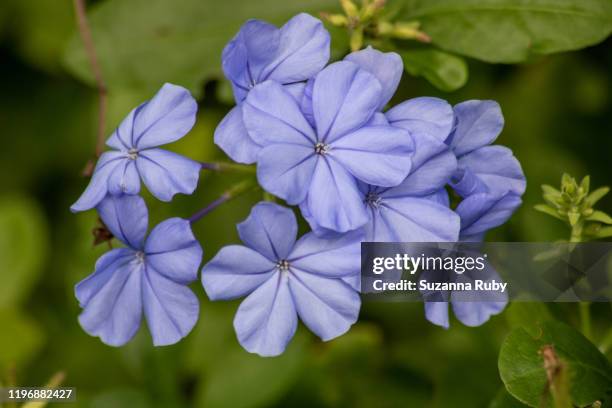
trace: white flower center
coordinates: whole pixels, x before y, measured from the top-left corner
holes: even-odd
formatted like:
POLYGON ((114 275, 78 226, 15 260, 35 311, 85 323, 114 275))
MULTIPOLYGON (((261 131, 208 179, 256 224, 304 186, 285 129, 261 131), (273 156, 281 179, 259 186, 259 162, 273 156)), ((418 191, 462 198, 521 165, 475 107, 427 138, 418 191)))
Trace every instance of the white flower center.
POLYGON ((288 272, 290 267, 290 265, 288 261, 283 259, 278 262, 277 262, 276 266, 280 271, 284 272, 288 272))
POLYGON ((329 152, 330 148, 331 147, 327 144, 321 142, 317 142, 314 148, 316 154, 321 155, 323 155, 329 152))
POLYGON ((129 160, 135 160, 138 156, 138 150, 133 148, 128 151, 127 156, 129 160))

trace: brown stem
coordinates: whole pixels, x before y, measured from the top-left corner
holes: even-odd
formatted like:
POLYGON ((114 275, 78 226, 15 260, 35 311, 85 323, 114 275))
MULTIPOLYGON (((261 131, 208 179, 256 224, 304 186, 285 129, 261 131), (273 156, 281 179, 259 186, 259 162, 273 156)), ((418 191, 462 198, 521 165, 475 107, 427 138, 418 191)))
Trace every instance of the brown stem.
MULTIPOLYGON (((98 123, 97 136, 95 150, 95 160, 102 154, 104 146, 107 97, 107 90, 97 56, 88 21, 86 11, 85 0, 74 0, 74 7, 80 36, 85 48, 86 53, 92 69, 98 92, 99 105, 98 108, 98 123)), ((91 176, 93 169, 93 163, 89 162, 84 172, 86 176, 91 176)))

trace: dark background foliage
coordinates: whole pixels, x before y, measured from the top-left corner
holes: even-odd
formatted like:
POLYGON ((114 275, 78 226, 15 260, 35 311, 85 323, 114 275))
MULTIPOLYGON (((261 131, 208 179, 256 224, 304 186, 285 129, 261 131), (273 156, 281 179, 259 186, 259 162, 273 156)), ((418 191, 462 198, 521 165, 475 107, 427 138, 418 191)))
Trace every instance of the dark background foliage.
MULTIPOLYGON (((75 27, 70 0, 3 0, 0 4, 0 320, 0 384, 43 385, 56 371, 66 373, 65 385, 77 387, 78 407, 172 407, 343 406, 487 407, 500 391, 496 404, 505 399, 497 365, 500 345, 511 328, 524 318, 524 306, 512 307, 480 328, 468 328, 453 320, 449 331, 430 325, 424 318, 421 304, 364 303, 360 320, 348 334, 327 344, 317 340, 302 326, 284 356, 266 360, 242 351, 235 338, 231 324, 238 302, 208 303, 198 282, 193 287, 202 299, 200 320, 192 333, 178 345, 154 349, 145 327, 129 345, 116 350, 83 333, 77 322, 79 307, 73 295, 74 284, 92 272, 95 261, 107 248, 103 245, 93 248, 91 232, 97 221, 94 212, 72 215, 68 209, 88 182, 80 175, 95 146, 96 94, 75 27)), ((468 58, 469 77, 466 84, 453 92, 442 92, 425 79, 405 74, 394 102, 421 95, 439 96, 453 103, 468 99, 495 99, 501 104, 507 124, 498 142, 511 147, 522 164, 529 183, 523 205, 509 223, 491 233, 487 239, 502 241, 551 241, 568 237, 569 232, 558 221, 532 210, 540 200, 540 183, 557 185, 563 171, 579 176, 590 174, 593 187, 612 183, 612 39, 578 51, 548 55, 534 54, 518 57, 514 48, 498 59, 518 65, 491 64, 468 58)), ((108 134, 133 106, 150 97, 165 80, 189 87, 199 99, 200 110, 195 130, 171 148, 198 160, 225 159, 212 142, 213 129, 230 107, 227 84, 220 77, 220 50, 245 19, 259 16, 280 24, 297 11, 339 11, 335 2, 323 0, 125 1, 92 1, 91 24, 109 89, 108 134)), ((257 191, 221 207, 194 227, 209 260, 222 245, 238 242, 234 226, 262 196, 257 191)), ((214 199, 241 176, 202 173, 199 190, 191 197, 179 196, 170 205, 149 200, 152 224, 171 216, 187 216, 214 199)), ((594 333, 603 333, 610 326, 610 304, 593 305, 594 333)), ((572 325, 577 325, 577 309, 572 305, 549 305, 547 312, 572 325)), ((334 28, 335 56, 345 53, 346 33, 334 28)), ((486 60, 477 52, 459 42, 457 52, 486 60)), ((520 39, 498 35, 501 47, 520 39)), ((612 197, 602 200, 601 210, 612 211, 612 197)), ((439 36, 442 46, 448 39, 443 31, 439 36)))

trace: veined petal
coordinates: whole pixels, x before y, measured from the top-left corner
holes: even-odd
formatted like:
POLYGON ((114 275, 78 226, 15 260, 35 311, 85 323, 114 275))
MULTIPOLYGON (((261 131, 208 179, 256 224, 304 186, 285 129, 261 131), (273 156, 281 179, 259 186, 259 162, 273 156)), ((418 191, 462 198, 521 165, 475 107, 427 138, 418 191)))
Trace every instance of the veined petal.
POLYGON ((360 193, 355 178, 338 163, 333 160, 323 158, 318 160, 308 192, 307 202, 311 215, 321 227, 339 232, 345 232, 362 227, 368 220, 368 215, 360 193))
POLYGON ((292 274, 289 280, 289 285, 299 317, 309 329, 324 341, 328 341, 341 335, 348 331, 357 320, 361 304, 359 294, 342 279, 332 279, 297 270, 292 270, 292 274))
POLYGON ((308 206, 307 200, 305 200, 299 205, 302 216, 308 223, 313 233, 320 237, 336 237, 340 234, 338 232, 325 228, 319 225, 312 215, 308 206))
POLYGON ((498 103, 490 100, 471 100, 455 105, 454 110, 456 118, 456 126, 448 141, 447 141, 457 156, 463 155, 476 149, 490 144, 499 136, 504 125, 504 118, 498 103))
POLYGON ((302 113, 295 98, 281 85, 273 81, 267 81, 256 86, 249 94, 242 107, 244 123, 249 134, 255 143, 265 146, 275 143, 294 144, 309 146, 313 149, 316 142, 314 132, 302 113))
POLYGON ((242 105, 238 105, 231 110, 223 119, 216 129, 214 135, 214 143, 218 146, 233 160, 240 163, 250 164, 255 162, 261 146, 256 143, 249 137, 248 132, 244 124, 242 114, 242 105))
POLYGON ((355 231, 345 234, 339 235, 333 238, 321 238, 312 233, 306 234, 299 239, 288 258, 289 264, 299 270, 329 278, 353 276, 360 274, 361 260, 361 241, 364 234, 360 231, 355 231))
POLYGON ((513 155, 511 150, 503 146, 486 146, 473 151, 459 158, 458 163, 459 169, 463 169, 472 174, 487 187, 488 191, 493 192, 498 192, 511 191, 518 195, 522 195, 526 187, 526 180, 520 164, 513 155))
POLYGON ((85 211, 93 208, 101 202, 108 193, 108 181, 110 176, 117 166, 121 165, 127 159, 124 153, 118 152, 105 152, 100 156, 90 182, 83 193, 75 203, 70 208, 72 212, 76 212, 85 211))
POLYGON ((179 139, 189 132, 195 123, 197 110, 197 103, 188 90, 180 86, 165 83, 155 96, 138 110, 134 118, 133 137, 133 145, 140 150, 167 144, 179 139))
POLYGON ((277 273, 251 293, 240 305, 234 319, 234 326, 240 344, 249 352, 258 354, 262 356, 276 356, 283 353, 287 345, 295 333, 297 326, 297 314, 289 287, 287 273, 277 273))
POLYGON ((364 69, 374 75, 379 81, 382 86, 381 99, 377 110, 381 110, 391 99, 395 93, 401 79, 403 71, 403 62, 401 58, 397 53, 393 52, 384 53, 369 46, 365 49, 354 52, 346 56, 345 60, 358 64, 360 68, 364 69))
POLYGON ((183 156, 161 149, 149 149, 139 153, 136 162, 137 168, 143 181, 151 193, 157 198, 162 201, 170 201, 175 194, 179 193, 188 194, 192 194, 197 186, 199 176, 201 169, 201 165, 194 161, 183 156))
POLYGON ((314 148, 296 144, 273 144, 262 149, 258 156, 257 177, 259 182, 267 191, 284 199, 291 205, 296 205, 303 201, 308 191, 313 175, 313 171, 318 160, 314 152, 314 148))
POLYGON ((450 134, 454 124, 454 113, 451 105, 443 99, 431 97, 420 97, 408 100, 392 108, 386 113, 386 117, 392 125, 408 130, 412 135, 422 134, 432 137, 440 142, 444 142, 450 134))
POLYGON ((460 219, 452 210, 429 200, 421 198, 403 197, 401 198, 385 198, 380 210, 383 218, 394 230, 397 242, 443 242, 448 241, 453 242, 458 240, 460 219))
POLYGON ((228 300, 246 296, 271 278, 272 274, 277 273, 276 264, 250 248, 237 245, 231 245, 222 248, 211 261, 206 264, 202 270, 201 281, 209 300, 228 300))
POLYGON ((297 235, 297 222, 294 214, 292 210, 274 203, 266 202, 261 202, 253 207, 247 219, 237 225, 238 232, 242 241, 249 247, 261 254, 273 263, 287 258, 294 245, 297 235))
POLYGON ((373 75, 362 69, 357 64, 347 61, 341 61, 329 65, 317 75, 314 82, 312 103, 314 116, 317 129, 318 140, 327 143, 331 143, 348 133, 358 129, 369 121, 377 109, 382 93, 382 87, 380 83, 373 75))
POLYGON ((172 218, 158 224, 151 232, 145 244, 145 251, 147 263, 153 267, 157 272, 178 283, 187 284, 196 280, 203 253, 201 246, 193 234, 190 222, 184 219, 178 218, 172 218))
POLYGON ((456 169, 456 159, 453 153, 447 147, 443 151, 436 155, 431 157, 417 168, 412 171, 398 186, 385 190, 380 196, 390 198, 407 196, 420 197, 433 194, 442 188, 450 181, 451 177, 456 169))
POLYGON ((458 320, 467 326, 474 327, 480 326, 490 319, 491 316, 498 314, 505 308, 506 303, 502 302, 490 302, 482 301, 484 302, 470 301, 465 302, 457 301, 452 301, 453 311, 458 320))
POLYGON ((133 135, 134 121, 135 116, 146 103, 143 103, 131 111, 122 121, 117 128, 106 142, 106 145, 114 149, 126 152, 133 148, 134 144, 132 138, 133 135))
POLYGON ((268 63, 261 73, 261 79, 271 79, 280 83, 285 84, 307 80, 324 68, 330 57, 330 36, 321 21, 305 13, 300 13, 289 20, 280 30, 280 39, 277 53, 272 61, 268 63))
POLYGON ((461 219, 461 237, 481 234, 506 222, 522 202, 521 198, 511 192, 501 194, 497 194, 481 193, 470 196, 461 201, 455 210, 461 219))
MULTIPOLYGON (((112 270, 109 266, 103 273, 109 275, 104 279, 99 275, 88 282, 92 284, 94 279, 99 287, 94 294, 90 294, 84 309, 78 319, 81 326, 90 335, 98 337, 106 344, 113 346, 121 346, 128 342, 137 332, 141 322, 142 312, 141 280, 143 272, 143 265, 134 257, 130 262, 114 264, 112 270)), ((86 290, 77 288, 77 292, 86 290)), ((79 285, 87 285, 83 282, 79 285)))
POLYGON ((360 129, 336 140, 331 146, 330 156, 339 162, 354 176, 360 180, 369 184, 389 187, 398 185, 405 179, 411 168, 411 155, 414 150, 414 146, 409 133, 401 129, 388 126, 369 126, 360 129))
POLYGON ((106 226, 117 239, 133 249, 138 250, 143 249, 144 240, 148 226, 148 210, 142 197, 134 195, 124 195, 120 196, 107 196, 97 207, 100 217, 106 226))
POLYGON ((141 186, 140 179, 134 160, 125 160, 122 165, 116 166, 113 172, 109 175, 108 186, 108 192, 112 195, 119 195, 123 194, 132 195, 139 194, 141 186))
POLYGON ((161 346, 175 344, 189 333, 197 321, 199 313, 199 302, 197 296, 185 285, 177 283, 158 272, 148 263, 142 281, 142 294, 145 317, 155 346, 161 346))

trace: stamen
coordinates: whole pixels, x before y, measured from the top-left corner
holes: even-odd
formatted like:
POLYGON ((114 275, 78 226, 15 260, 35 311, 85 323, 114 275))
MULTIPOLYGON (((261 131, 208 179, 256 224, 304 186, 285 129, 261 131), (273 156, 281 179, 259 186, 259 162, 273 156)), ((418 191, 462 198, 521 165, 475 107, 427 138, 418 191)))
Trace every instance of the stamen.
POLYGON ((128 151, 127 156, 129 160, 135 160, 138 156, 138 150, 133 148, 128 151))
POLYGON ((145 261, 145 253, 142 251, 138 251, 135 255, 136 258, 138 263, 144 263, 145 261))
POLYGON ((369 206, 373 208, 377 208, 381 205, 382 199, 378 194, 373 192, 369 192, 366 196, 364 202, 369 206))
POLYGON ((321 155, 327 154, 330 149, 330 146, 327 144, 320 142, 319 142, 315 145, 314 149, 316 154, 321 155))
POLYGON ((279 260, 281 261, 277 262, 276 266, 280 271, 285 272, 289 271, 290 265, 288 261, 286 260, 279 260))

